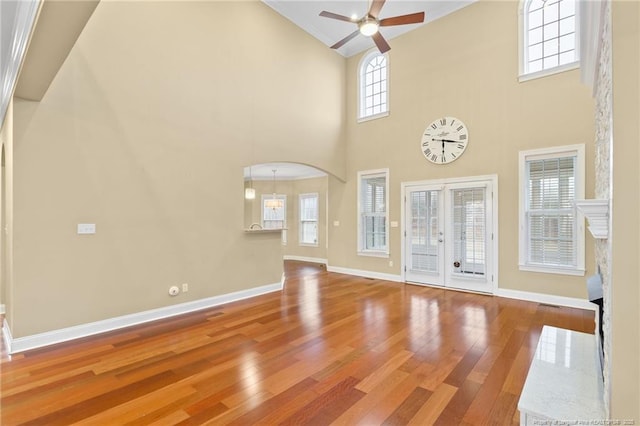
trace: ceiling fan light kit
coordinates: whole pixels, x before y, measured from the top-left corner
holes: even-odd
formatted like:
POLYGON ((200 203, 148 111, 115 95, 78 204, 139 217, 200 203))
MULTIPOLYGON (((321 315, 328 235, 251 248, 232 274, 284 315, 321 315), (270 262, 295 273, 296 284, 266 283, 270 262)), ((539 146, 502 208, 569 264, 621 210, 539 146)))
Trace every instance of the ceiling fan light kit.
POLYGON ((379 27, 379 24, 377 20, 366 16, 359 24, 359 30, 362 35, 367 36, 371 36, 377 32, 379 27))
POLYGON ((326 11, 321 11, 320 16, 343 21, 357 24, 358 29, 333 45, 331 49, 338 49, 359 34, 371 37, 381 53, 384 53, 391 49, 384 37, 378 31, 380 26, 390 26, 421 23, 424 22, 424 12, 419 12, 411 14, 392 17, 380 20, 378 16, 386 0, 373 0, 369 10, 363 18, 359 20, 357 18, 349 17, 326 11))

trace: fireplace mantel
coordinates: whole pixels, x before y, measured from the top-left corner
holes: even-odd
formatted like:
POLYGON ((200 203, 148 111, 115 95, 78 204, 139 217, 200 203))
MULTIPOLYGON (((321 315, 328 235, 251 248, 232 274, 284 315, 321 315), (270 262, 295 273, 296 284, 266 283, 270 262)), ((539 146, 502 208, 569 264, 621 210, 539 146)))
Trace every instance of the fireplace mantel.
POLYGON ((587 199, 585 200, 576 200, 575 205, 578 211, 584 215, 588 220, 589 224, 588 228, 595 239, 607 239, 609 230, 609 200, 605 199, 587 199))

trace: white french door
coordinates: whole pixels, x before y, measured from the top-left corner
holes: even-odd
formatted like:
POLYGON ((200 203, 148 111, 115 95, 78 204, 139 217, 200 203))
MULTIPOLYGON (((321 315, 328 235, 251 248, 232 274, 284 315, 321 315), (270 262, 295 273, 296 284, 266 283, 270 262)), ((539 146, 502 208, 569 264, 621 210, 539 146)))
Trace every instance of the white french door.
POLYGON ((486 178, 470 180, 440 181, 436 183, 425 182, 404 185, 404 278, 408 282, 455 288, 473 291, 493 293, 494 285, 494 253, 495 249, 493 224, 496 222, 493 189, 495 180, 486 178))

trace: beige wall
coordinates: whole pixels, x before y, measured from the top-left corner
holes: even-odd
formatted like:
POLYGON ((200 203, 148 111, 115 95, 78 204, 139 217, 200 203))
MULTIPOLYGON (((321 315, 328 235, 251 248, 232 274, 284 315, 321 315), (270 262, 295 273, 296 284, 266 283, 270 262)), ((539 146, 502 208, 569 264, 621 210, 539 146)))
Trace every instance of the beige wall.
POLYGON ((248 235, 244 233, 243 167, 253 162, 299 161, 343 177, 345 173, 343 110, 345 87, 345 60, 260 2, 101 2, 41 103, 15 101, 15 274, 12 333, 18 337, 278 282, 283 268, 279 234, 248 235), (173 299, 166 294, 169 286, 187 282, 191 290, 173 299), (96 235, 76 235, 77 223, 97 223, 96 235))
MULTIPOLYGON (((400 183, 432 179, 497 174, 499 185, 499 285, 503 288, 572 297, 586 297, 585 278, 524 272, 518 270, 518 152, 522 150, 572 144, 586 144, 587 197, 593 197, 594 129, 593 115, 594 105, 588 88, 580 83, 579 71, 572 71, 518 84, 517 2, 480 1, 453 14, 393 40, 389 55, 390 77, 390 113, 388 117, 356 124, 356 90, 349 90, 347 98, 347 186, 330 185, 330 220, 340 220, 340 227, 330 229, 330 265, 395 274, 400 274, 401 256, 401 228, 390 228, 390 259, 357 256, 356 175, 359 170, 390 168, 390 220, 402 222, 400 183), (463 120, 469 129, 470 143, 464 155, 452 164, 441 166, 427 162, 420 150, 420 139, 425 128, 431 121, 448 114, 463 120)), ((356 87, 357 68, 362 55, 348 60, 348 87, 356 87)), ((594 272, 593 241, 587 237, 587 274, 594 272)))
POLYGON ((613 173, 612 242, 611 293, 612 347, 611 384, 612 388, 611 415, 612 419, 634 419, 636 423, 640 422, 640 281, 638 269, 640 262, 640 175, 638 166, 640 158, 640 4, 635 1, 613 1, 612 6, 613 102, 613 173))

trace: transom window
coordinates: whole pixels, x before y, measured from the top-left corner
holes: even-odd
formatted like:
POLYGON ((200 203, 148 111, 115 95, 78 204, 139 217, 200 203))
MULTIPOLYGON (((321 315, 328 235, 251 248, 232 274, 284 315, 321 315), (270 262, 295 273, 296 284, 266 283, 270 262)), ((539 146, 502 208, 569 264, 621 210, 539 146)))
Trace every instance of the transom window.
POLYGON ((534 77, 546 75, 577 67, 578 53, 577 2, 573 0, 524 0, 520 14, 521 46, 521 64, 520 68, 521 80, 534 77))
POLYGON ((360 120, 374 118, 388 115, 388 71, 387 56, 376 51, 365 56, 362 61, 359 70, 359 112, 358 117, 360 120))

